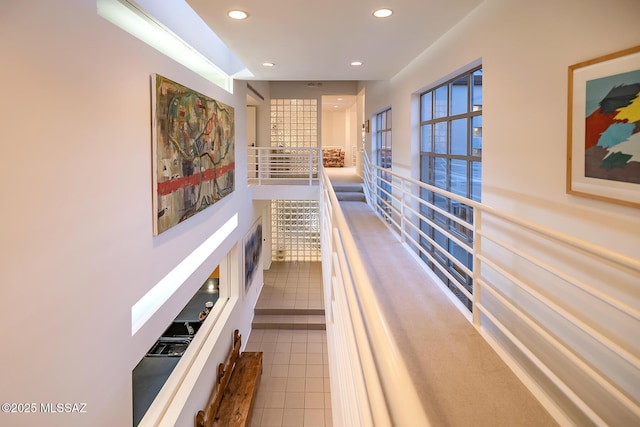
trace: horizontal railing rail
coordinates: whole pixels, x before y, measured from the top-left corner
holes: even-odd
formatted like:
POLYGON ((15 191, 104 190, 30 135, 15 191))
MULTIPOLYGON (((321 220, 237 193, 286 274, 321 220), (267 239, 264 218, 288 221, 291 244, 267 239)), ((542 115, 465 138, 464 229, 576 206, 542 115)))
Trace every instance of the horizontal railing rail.
POLYGON ((278 184, 319 185, 318 168, 322 161, 322 152, 320 148, 295 147, 248 147, 248 184, 253 185, 278 184))

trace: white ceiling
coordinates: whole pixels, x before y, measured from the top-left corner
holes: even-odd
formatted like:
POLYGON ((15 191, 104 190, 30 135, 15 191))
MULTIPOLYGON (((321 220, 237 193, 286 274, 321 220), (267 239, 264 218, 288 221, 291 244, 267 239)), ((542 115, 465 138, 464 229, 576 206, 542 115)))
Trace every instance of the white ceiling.
POLYGON ((332 80, 384 80, 392 77, 483 1, 481 0, 269 0, 185 0, 194 10, 251 72, 256 80, 276 81, 299 80, 325 81, 332 80), (243 21, 231 20, 226 13, 233 9, 243 9, 250 17, 243 21), (382 6, 394 10, 392 17, 382 19, 373 17, 372 12, 382 6), (353 61, 363 61, 363 66, 356 67, 349 65, 353 61), (274 67, 263 67, 262 62, 276 63, 274 67))
POLYGON ((323 95, 321 99, 323 112, 346 112, 350 107, 356 103, 356 96, 346 95, 323 95))

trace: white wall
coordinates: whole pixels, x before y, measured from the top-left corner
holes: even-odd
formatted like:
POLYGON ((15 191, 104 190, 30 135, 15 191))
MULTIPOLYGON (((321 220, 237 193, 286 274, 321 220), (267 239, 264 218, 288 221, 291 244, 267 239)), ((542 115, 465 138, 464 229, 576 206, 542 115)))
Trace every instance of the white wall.
POLYGON ((366 90, 363 83, 358 83, 358 93, 356 99, 356 111, 357 123, 359 123, 359 128, 357 131, 357 145, 358 149, 356 159, 356 172, 359 176, 363 176, 363 162, 364 164, 363 154, 359 148, 365 147, 363 148, 371 147, 371 142, 370 133, 362 133, 362 126, 368 118, 371 112, 365 111, 365 106, 366 90))
POLYGON ((259 96, 250 89, 248 93, 253 99, 256 109, 256 146, 261 147, 270 146, 270 93, 269 82, 252 81, 247 83, 261 96, 259 96))
MULTIPOLYGON (((131 371, 168 324, 192 296, 212 270, 243 237, 255 219, 246 182, 245 85, 237 82, 234 96, 225 92, 97 16, 94 1, 64 0, 59 1, 5 2, 0 8, 0 48, 3 65, 0 69, 3 97, 0 109, 3 190, 1 199, 0 318, 4 326, 1 402, 86 402, 86 414, 0 414, 0 425, 127 426, 132 420, 131 371), (236 191, 213 207, 156 237, 152 237, 151 128, 150 74, 157 72, 236 108, 236 191), (131 307, 169 271, 237 211, 240 225, 135 336, 131 337, 131 307)), ((229 321, 219 333, 229 341, 213 347, 206 367, 210 377, 201 376, 178 424, 191 426, 196 409, 204 404, 213 381, 216 364, 222 360, 234 328, 240 328, 246 338, 256 292, 245 299, 235 287, 229 321)))
MULTIPOLYGON (((637 0, 613 0, 607 3, 578 0, 546 0, 536 1, 487 0, 390 81, 366 83, 366 118, 390 104, 393 109, 393 167, 396 172, 417 178, 419 162, 417 93, 454 75, 474 63, 483 63, 483 203, 628 256, 637 260, 640 246, 640 211, 629 207, 572 196, 565 193, 567 113, 567 70, 569 65, 640 44, 640 5, 637 0)), ((554 282, 543 283, 547 278, 535 271, 540 292, 548 293, 557 303, 637 357, 638 321, 616 318, 598 301, 554 282), (621 337, 610 326, 613 322, 628 333, 621 337)), ((637 400, 638 391, 622 380, 626 367, 602 349, 585 340, 564 321, 552 323, 548 311, 530 306, 529 314, 572 347, 580 342, 587 349, 578 353, 588 358, 588 363, 612 378, 615 387, 637 400)), ((640 309, 638 283, 612 274, 611 270, 588 268, 588 261, 569 251, 558 251, 553 261, 560 268, 580 275, 580 269, 585 268, 584 278, 599 291, 613 296, 636 310, 640 309)), ((559 361, 553 367, 574 390, 606 420, 629 420, 629 413, 617 410, 609 392, 578 376, 571 361, 556 357, 559 361)), ((522 364, 530 376, 542 386, 574 422, 584 422, 583 415, 551 386, 494 329, 490 331, 508 353, 522 364)), ((496 315, 511 324, 513 329, 542 360, 551 360, 555 354, 547 345, 528 338, 523 328, 496 303, 496 315)), ((518 303, 518 298, 524 298, 520 291, 507 287, 501 289, 518 303)), ((521 265, 512 260, 506 266, 517 275, 521 265)))
POLYGON ((347 142, 346 147, 346 153, 345 166, 356 166, 356 161, 353 153, 361 147, 361 138, 362 122, 357 120, 358 114, 357 105, 353 104, 346 112, 347 118, 347 123, 345 131, 345 138, 347 142))
POLYGON ((344 111, 330 111, 324 110, 322 113, 322 146, 336 146, 345 148, 347 143, 346 134, 347 118, 344 111))

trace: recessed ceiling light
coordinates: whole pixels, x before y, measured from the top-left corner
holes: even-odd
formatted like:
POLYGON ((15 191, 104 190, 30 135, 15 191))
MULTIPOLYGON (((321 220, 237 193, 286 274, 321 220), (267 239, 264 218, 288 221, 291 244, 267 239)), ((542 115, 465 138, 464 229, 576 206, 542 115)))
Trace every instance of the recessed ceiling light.
POLYGON ((275 64, 271 62, 265 62, 261 64, 264 66, 267 67, 273 67, 275 64))
POLYGON ((373 12, 373 15, 378 18, 385 18, 391 16, 393 13, 394 12, 390 9, 386 8, 382 8, 373 12))
POLYGON ((354 61, 350 63, 352 64, 350 65, 355 66, 361 66, 363 63, 360 61, 354 61))
POLYGON ((344 99, 339 97, 338 100, 338 101, 342 101, 344 99))
POLYGON ((242 20, 247 18, 248 16, 249 15, 245 12, 241 10, 232 10, 228 12, 228 16, 233 19, 238 20, 242 20))

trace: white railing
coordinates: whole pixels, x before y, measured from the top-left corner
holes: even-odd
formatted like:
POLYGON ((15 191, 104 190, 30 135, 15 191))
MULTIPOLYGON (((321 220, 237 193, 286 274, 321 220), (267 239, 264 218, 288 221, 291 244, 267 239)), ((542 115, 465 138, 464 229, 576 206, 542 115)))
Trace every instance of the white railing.
POLYGON ((322 167, 321 151, 317 149, 286 149, 249 147, 249 183, 256 185, 321 184, 321 232, 325 303, 332 389, 332 411, 335 425, 347 427, 362 426, 404 426, 415 425, 426 427, 430 426, 406 366, 384 320, 378 316, 380 310, 374 297, 373 288, 332 187, 322 167))
POLYGON ((323 274, 327 327, 332 383, 340 387, 339 392, 332 393, 334 424, 341 426, 419 426, 426 427, 430 425, 401 354, 384 320, 379 314, 381 310, 375 297, 375 292, 330 182, 323 171, 321 177, 322 242, 323 274))
POLYGON ((248 147, 248 184, 253 185, 279 184, 286 185, 293 185, 298 184, 319 185, 318 168, 322 161, 322 152, 320 148, 291 147, 248 147))
POLYGON ((472 257, 474 249, 472 239, 475 232, 472 209, 480 205, 460 196, 409 178, 401 177, 390 170, 371 164, 366 153, 363 154, 365 182, 364 183, 367 200, 369 204, 393 230, 397 232, 404 243, 422 258, 428 260, 441 275, 446 277, 455 288, 454 292, 466 303, 455 299, 456 304, 463 304, 468 311, 463 313, 470 315, 473 300, 473 296, 469 289, 470 285, 464 286, 461 282, 470 282, 473 275, 472 266, 451 255, 446 247, 442 248, 431 236, 420 228, 426 225, 437 231, 441 236, 454 242, 459 249, 472 257), (429 203, 422 198, 424 192, 430 192, 440 196, 440 203, 436 205, 429 203), (446 200, 455 205, 457 215, 444 208, 446 200), (427 242, 436 252, 431 253, 423 248, 419 241, 427 242), (456 273, 451 273, 450 265, 455 266, 456 273), (425 216, 424 212, 432 213, 431 218, 425 216), (452 226, 445 225, 448 219, 452 226), (466 280, 459 279, 466 276, 466 280))
POLYGON ((406 246, 448 281, 448 291, 456 295, 454 299, 490 344, 494 346, 522 379, 552 383, 552 388, 565 396, 554 403, 543 386, 534 385, 537 396, 546 404, 554 407, 566 421, 585 416, 597 425, 640 425, 640 311, 638 307, 637 289, 640 282, 640 259, 630 257, 512 215, 370 164, 365 152, 364 179, 368 202, 399 236, 406 246), (443 248, 424 230, 435 230, 440 239, 448 239, 456 244, 457 256, 451 255, 447 247, 443 248), (526 371, 515 361, 522 356, 535 368, 526 371), (425 202, 424 195, 436 194, 436 205, 425 202))
MULTIPOLYGON (((547 408, 564 424, 622 425, 640 425, 640 303, 637 292, 640 281, 640 260, 506 213, 370 164, 364 152, 364 179, 367 201, 415 256, 427 264, 449 283, 441 285, 472 323, 547 408), (444 238, 455 244, 455 256, 439 246, 444 238), (437 195, 435 205, 424 201, 427 195, 437 195)), ((428 425, 428 420, 422 409, 405 366, 373 298, 374 291, 332 188, 320 165, 305 174, 310 183, 318 177, 321 188, 323 272, 329 353, 332 379, 334 424, 343 426, 428 425)), ((261 160, 255 162, 265 177, 278 170, 264 164, 272 158, 268 150, 261 160)), ((297 164, 321 165, 309 150, 297 164)))

